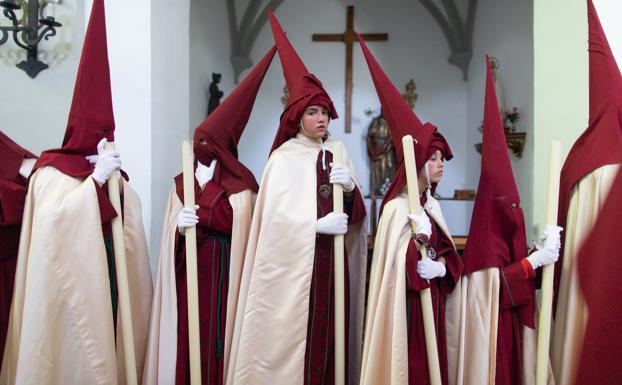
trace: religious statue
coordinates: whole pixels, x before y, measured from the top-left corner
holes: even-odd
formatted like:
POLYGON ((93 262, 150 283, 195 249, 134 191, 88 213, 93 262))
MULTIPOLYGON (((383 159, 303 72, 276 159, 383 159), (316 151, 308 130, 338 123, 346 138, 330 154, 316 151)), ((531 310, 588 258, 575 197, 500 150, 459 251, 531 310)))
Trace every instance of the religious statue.
POLYGON ((281 98, 281 101, 284 106, 286 105, 289 99, 289 92, 286 84, 283 88, 283 94, 281 98))
POLYGON ((402 94, 404 98, 408 103, 411 109, 415 107, 415 103, 417 100, 418 96, 416 92, 416 84, 412 78, 405 86, 406 93, 402 94))
POLYGON ((212 73, 212 81, 209 86, 209 91, 210 95, 208 107, 208 116, 220 103, 220 99, 223 95, 223 92, 217 87, 220 82, 221 78, 221 73, 212 73))
POLYGON ((495 57, 490 57, 491 68, 492 72, 493 81, 498 103, 501 117, 503 117, 505 112, 505 101, 503 87, 499 71, 500 66, 498 59, 494 58, 495 57))
POLYGON ((370 169, 371 173, 370 190, 371 197, 380 197, 384 195, 388 187, 396 172, 396 154, 388 124, 381 110, 380 114, 372 119, 368 130, 367 139, 367 148, 370 159, 370 169))

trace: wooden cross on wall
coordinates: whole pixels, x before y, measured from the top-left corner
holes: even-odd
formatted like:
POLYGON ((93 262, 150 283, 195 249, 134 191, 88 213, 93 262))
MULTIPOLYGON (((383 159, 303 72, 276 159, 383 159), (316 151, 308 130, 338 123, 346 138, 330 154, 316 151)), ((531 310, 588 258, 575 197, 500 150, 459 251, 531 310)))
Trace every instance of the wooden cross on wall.
MULTIPOLYGON (((354 17, 354 6, 347 6, 347 13, 346 23, 347 27, 343 34, 312 34, 312 41, 319 42, 342 42, 346 44, 346 69, 345 73, 346 77, 345 98, 345 133, 351 133, 351 113, 352 91, 353 86, 352 77, 353 53, 353 43, 357 41, 357 34, 353 27, 354 17)), ((363 33, 362 36, 365 41, 388 41, 388 33, 363 33)))

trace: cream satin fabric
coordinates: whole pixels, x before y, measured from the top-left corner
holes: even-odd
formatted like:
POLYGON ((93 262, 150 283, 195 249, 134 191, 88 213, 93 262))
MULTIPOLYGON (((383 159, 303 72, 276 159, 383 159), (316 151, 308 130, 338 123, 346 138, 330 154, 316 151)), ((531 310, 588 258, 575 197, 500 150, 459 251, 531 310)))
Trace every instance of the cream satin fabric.
MULTIPOLYGON (((174 188, 170 192, 164 220, 164 226, 151 315, 151 322, 149 328, 149 340, 142 384, 147 385, 166 385, 175 383, 177 351, 177 303, 174 247, 177 224, 177 216, 183 206, 174 188)), ((229 201, 233 209, 233 221, 231 239, 228 295, 224 353, 223 359, 226 369, 229 356, 232 332, 244 255, 248 237, 255 194, 248 189, 229 196, 229 201)))
MULTIPOLYGON (((107 258, 105 250, 96 190, 91 177, 84 180, 72 178, 49 166, 37 171, 31 178, 25 206, 10 321, 0 384, 76 384, 125 384, 120 316, 117 321, 117 351, 115 347, 107 258)), ((124 193, 124 233, 130 290, 137 366, 141 372, 144 360, 152 290, 149 262, 138 196, 127 184, 121 183, 124 193)))
MULTIPOLYGON (((304 361, 309 305, 309 294, 313 268, 316 234, 316 162, 320 147, 319 143, 300 135, 285 143, 273 152, 264 171, 254 212, 243 270, 227 378, 227 385, 272 385, 278 383, 303 384, 304 361)), ((345 238, 350 272, 350 378, 356 380, 360 366, 360 357, 366 261, 366 236, 362 224, 351 226, 345 238)), ((352 163, 344 148, 346 164, 354 175, 352 163)), ((337 142, 330 139, 324 143, 330 151, 337 142)))
POLYGON ((460 283, 447 298, 446 307, 446 327, 448 362, 448 378, 450 384, 495 385, 496 350, 499 297, 499 268, 488 268, 462 277, 460 283))
MULTIPOLYGON (((408 385, 408 341, 406 304, 405 256, 411 237, 411 227, 407 216, 409 212, 407 197, 404 193, 385 204, 376 235, 370 278, 370 282, 360 385, 388 384, 393 385, 408 385)), ((425 210, 441 228, 445 234, 451 238, 439 204, 434 198, 429 197, 425 210)))
POLYGON ((595 170, 580 180, 572 189, 566 224, 563 262, 551 348, 551 359, 556 380, 559 385, 573 385, 578 357, 581 348, 587 317, 587 311, 578 281, 576 255, 594 224, 600 209, 606 198, 612 183, 619 169, 619 165, 606 165, 595 170))

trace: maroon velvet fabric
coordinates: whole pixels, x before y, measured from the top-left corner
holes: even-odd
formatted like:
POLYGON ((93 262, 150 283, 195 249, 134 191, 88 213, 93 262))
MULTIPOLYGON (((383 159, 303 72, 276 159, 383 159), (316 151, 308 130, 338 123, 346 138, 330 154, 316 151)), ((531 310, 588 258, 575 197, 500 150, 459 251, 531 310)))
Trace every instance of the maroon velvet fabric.
POLYGON ((16 143, 0 130, 0 352, 4 352, 4 346, 8 324, 13 288, 23 213, 28 184, 28 180, 19 175, 19 170, 24 158, 36 158, 33 154, 16 143))
POLYGON ((270 153, 298 133, 300 120, 306 107, 313 105, 319 105, 324 107, 328 110, 330 119, 337 119, 338 116, 331 99, 319 79, 309 72, 291 44, 287 38, 278 21, 271 11, 269 11, 269 18, 274 38, 283 70, 289 94, 289 99, 280 118, 280 124, 271 149, 270 153))
MULTIPOLYGON (((304 385, 330 385, 334 384, 334 261, 334 236, 330 235, 316 234, 314 266, 309 299, 309 315, 305 353, 304 380, 304 385)), ((361 222, 365 216, 365 207, 359 190, 356 188, 352 195, 344 195, 344 210, 348 215, 349 224, 361 222)), ((318 190, 317 200, 317 217, 321 218, 333 210, 333 196, 322 197, 318 190)), ((318 189, 322 185, 330 185, 329 179, 330 169, 322 170, 321 153, 319 153, 316 165, 318 189)), ((349 278, 347 274, 345 278, 346 298, 345 304, 347 321, 349 318, 349 278)), ((332 159, 332 153, 326 151, 326 163, 330 163, 332 159)), ((348 336, 348 324, 346 320, 345 336, 348 336)), ((345 261, 345 271, 348 271, 347 255, 345 261)), ((346 343, 346 356, 348 356, 347 341, 346 343)), ((348 371, 346 358, 346 374, 348 371)))
POLYGON ((500 288, 499 311, 497 338, 496 373, 495 381, 496 385, 522 385, 522 347, 523 343, 521 326, 519 314, 524 311, 533 312, 533 307, 535 303, 535 282, 532 275, 525 275, 524 259, 500 269, 500 288))
POLYGON ((21 165, 24 158, 35 158, 36 156, 16 143, 1 131, 0 132, 0 180, 13 181, 18 177, 21 165))
MULTIPOLYGON (((446 275, 441 278, 435 278, 429 282, 419 276, 416 270, 418 261, 422 258, 414 240, 410 241, 406 254, 406 274, 407 290, 406 295, 408 324, 408 385, 423 385, 430 384, 421 304, 419 290, 430 287, 432 299, 442 384, 447 385, 448 381, 445 318, 445 306, 446 296, 453 290, 461 275, 463 267, 462 260, 455 250, 452 242, 443 232, 436 222, 430 217, 432 225, 432 233, 427 244, 433 248, 436 254, 436 259, 443 257, 446 262, 446 275)), ((421 200, 421 205, 425 204, 425 196, 421 200)))
POLYGON ((95 168, 85 159, 85 156, 97 154, 96 146, 102 138, 106 138, 110 141, 114 141, 114 132, 115 126, 113 113, 106 36, 104 0, 94 0, 82 50, 82 53, 75 85, 72 103, 64 139, 61 148, 45 151, 41 155, 35 166, 35 170, 47 165, 51 165, 67 175, 74 177, 85 177, 91 174, 95 168))
POLYGON ((220 179, 218 184, 230 195, 248 189, 258 192, 258 185, 251 171, 238 160, 237 146, 249 119, 259 89, 277 49, 273 46, 264 56, 235 88, 229 96, 195 129, 194 138, 194 151, 198 160, 208 167, 213 159, 217 160, 217 166, 220 170, 220 179))
POLYGON ((622 172, 619 172, 613 183, 607 199, 602 208, 594 227, 578 253, 578 271, 580 284, 587 306, 589 315, 579 361, 577 378, 575 384, 580 385, 605 384, 619 384, 622 377, 622 308, 619 301, 622 296, 622 281, 619 276, 622 271, 622 239, 619 228, 619 219, 622 212, 622 172))
POLYGON ((405 135, 411 135, 414 140, 415 161, 417 170, 421 169, 435 150, 440 149, 443 153, 444 159, 449 160, 454 156, 446 140, 437 130, 436 126, 428 122, 423 125, 397 89, 390 80, 367 47, 360 34, 358 40, 362 49, 380 101, 385 118, 388 122, 396 152, 398 164, 395 175, 388 189, 382 202, 380 211, 382 212, 385 204, 400 194, 406 183, 406 179, 403 152, 402 139, 405 135))
POLYGON ((14 280, 17 258, 20 236, 22 217, 26 193, 27 181, 19 176, 12 181, 8 181, 0 179, 0 351, 4 351, 4 346, 8 324, 13 291, 14 280))
MULTIPOLYGON (((569 153, 561 171, 558 211, 558 225, 565 227, 572 188, 582 178, 591 172, 604 165, 622 163, 622 100, 622 77, 608 43, 592 1, 587 0, 589 35, 589 122, 587 128, 574 144, 569 153)), ((555 266, 554 292, 557 293, 561 277, 565 232, 562 232, 562 248, 559 259, 555 266)))
MULTIPOLYGON (((223 381, 223 355, 227 305, 230 247, 233 218, 233 211, 225 191, 215 181, 209 181, 202 191, 195 179, 195 188, 196 204, 200 206, 197 212, 199 219, 197 227, 197 264, 199 283, 199 317, 202 384, 221 385, 223 381)), ((190 378, 188 331, 188 313, 185 243, 185 239, 177 233, 176 237, 175 254, 178 327, 176 371, 176 385, 190 385, 190 378)), ((183 203, 183 175, 175 177, 176 191, 183 203)))

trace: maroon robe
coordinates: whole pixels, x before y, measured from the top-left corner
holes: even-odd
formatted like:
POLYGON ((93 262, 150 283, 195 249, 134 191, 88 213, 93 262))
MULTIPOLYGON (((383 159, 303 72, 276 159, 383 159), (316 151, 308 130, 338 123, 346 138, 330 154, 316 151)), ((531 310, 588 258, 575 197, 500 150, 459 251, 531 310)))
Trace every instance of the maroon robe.
MULTIPOLYGON (((213 180, 208 182, 202 191, 195 179, 195 192, 199 222, 196 227, 197 235, 197 249, 200 343, 202 384, 219 385, 223 384, 223 359, 227 304, 230 248, 233 219, 233 211, 225 191, 213 180)), ((190 385, 189 345, 188 338, 188 315, 185 246, 184 237, 177 233, 175 251, 176 281, 176 289, 178 301, 178 323, 176 385, 190 385)), ((183 203, 183 184, 182 175, 175 178, 177 195, 183 203)))
MULTIPOLYGON (((314 265, 309 298, 309 315, 305 353, 304 378, 304 385, 334 385, 334 341, 335 337, 334 328, 334 255, 333 251, 334 235, 316 234, 314 265)), ((317 218, 323 217, 333 210, 333 203, 332 186, 329 181, 330 169, 328 165, 332 160, 332 153, 326 150, 326 160, 327 170, 322 170, 322 152, 319 153, 316 165, 317 175, 317 218), (323 195, 319 192, 325 190, 320 186, 331 186, 330 194, 323 195)), ((344 211, 348 216, 348 224, 360 223, 365 217, 365 207, 359 189, 355 188, 351 194, 344 194, 344 211)), ((346 320, 345 335, 348 336, 349 282, 347 274, 344 282, 346 290, 345 306, 346 312, 346 320)), ((346 374, 347 370, 348 345, 346 340, 346 374)), ((347 257, 344 251, 345 261, 345 271, 348 271, 347 257)))
POLYGON ((22 218, 27 188, 27 180, 18 175, 13 181, 8 181, 0 179, 0 348, 0 352, 4 352, 4 347, 8 325, 13 289, 14 280, 20 236, 22 218))
POLYGON ((497 343, 495 384, 500 385, 522 385, 522 331, 519 313, 529 307, 533 307, 535 302, 535 272, 525 258, 500 269, 500 283, 499 314, 497 330, 497 343))
MULTIPOLYGON (((414 239, 409 243, 406 255, 407 307, 408 327, 408 385, 423 385, 430 384, 422 311, 419 291, 429 287, 431 291, 440 368, 443 385, 448 385, 446 338, 445 325, 445 305, 446 297, 454 288, 462 273, 463 265, 461 258, 457 253, 450 238, 446 235, 431 217, 432 231, 428 244, 436 253, 436 259, 443 257, 446 262, 446 273, 445 277, 432 279, 429 283, 417 274, 417 262, 421 259, 421 255, 417 249, 414 239)), ((425 203, 425 196, 421 200, 422 207, 425 203)))

